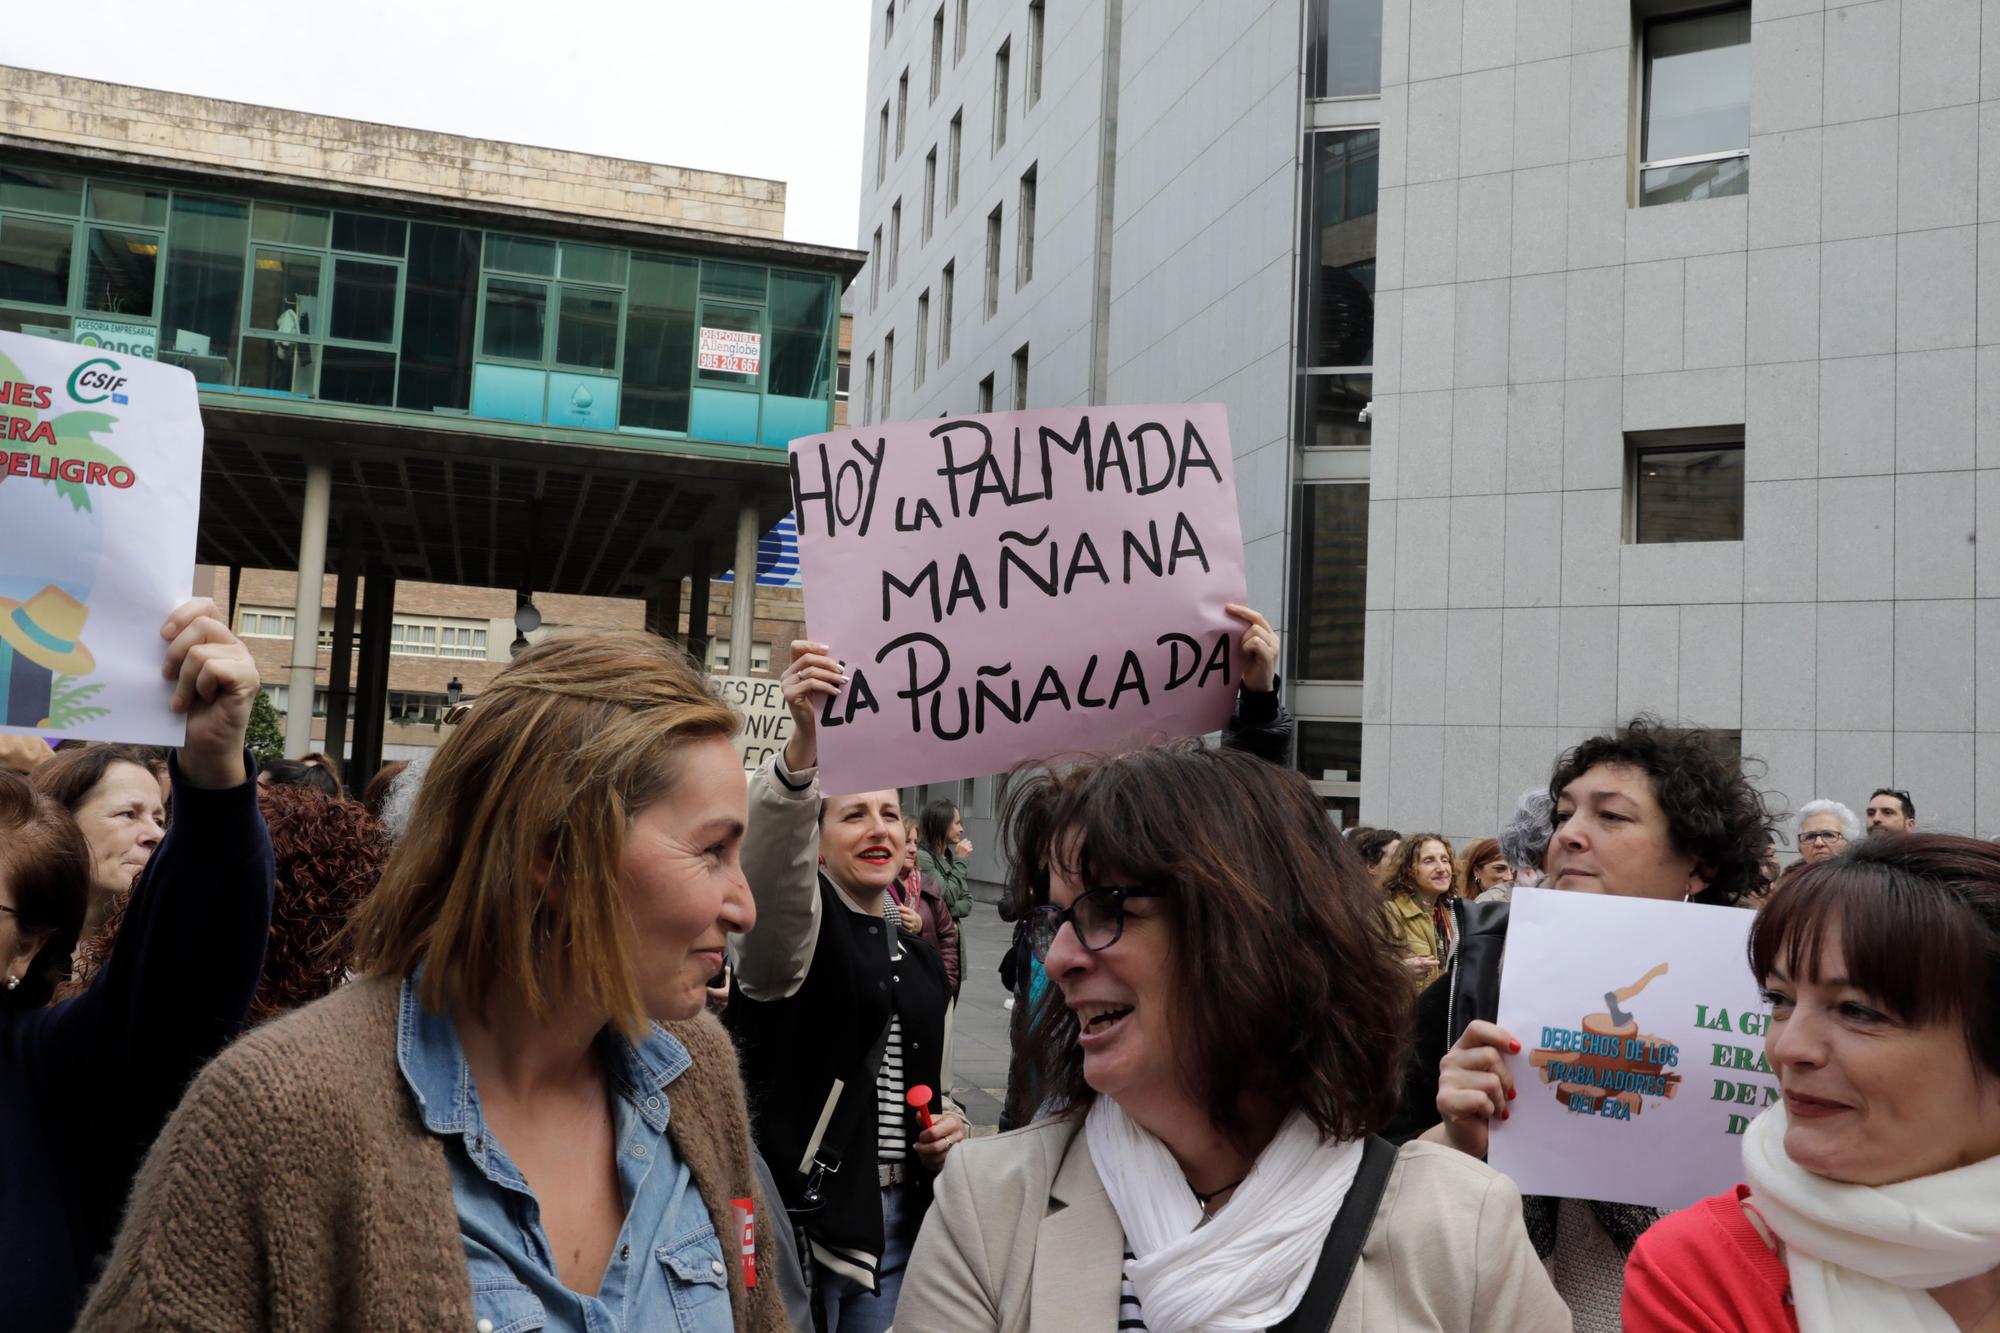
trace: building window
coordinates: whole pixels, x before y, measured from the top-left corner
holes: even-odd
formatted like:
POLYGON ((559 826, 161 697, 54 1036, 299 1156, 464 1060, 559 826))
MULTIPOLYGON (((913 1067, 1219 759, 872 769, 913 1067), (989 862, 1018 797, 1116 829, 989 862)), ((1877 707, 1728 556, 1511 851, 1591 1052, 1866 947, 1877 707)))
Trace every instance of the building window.
POLYGON ((933 233, 937 166, 937 150, 935 146, 926 155, 924 171, 923 202, 923 217, 921 231, 921 244, 928 244, 933 233))
POLYGON ((967 48, 968 6, 970 0, 956 0, 956 22, 954 38, 954 53, 953 60, 954 66, 962 59, 967 48))
POLYGON ((879 304, 880 279, 883 256, 883 229, 878 226, 874 232, 871 244, 870 271, 870 312, 874 312, 879 304))
POLYGON ((898 275, 902 206, 902 202, 900 198, 892 205, 887 256, 887 284, 893 291, 898 275))
POLYGON ((1651 22, 1644 31, 1645 104, 1639 203, 1646 205, 1738 195, 1748 191, 1751 63, 1749 5, 1651 22))
POLYGON ((1011 52, 1011 38, 1004 40, 996 54, 994 68, 992 153, 997 155, 1006 142, 1011 52))
MULTIPOLYGON (((706 657, 708 673, 714 675, 727 675, 731 667, 731 646, 728 636, 718 636, 710 639, 706 657)), ((772 645, 768 642, 752 641, 750 671, 754 674, 769 674, 772 645)))
POLYGON ((1029 345, 1025 343, 1012 354, 1012 406, 1015 411, 1026 410, 1028 402, 1029 345))
POLYGON ((1381 89, 1382 13, 1384 0, 1309 0, 1310 31, 1307 56, 1307 95, 1318 98, 1377 96, 1381 89))
POLYGON ((1032 165, 1021 177, 1017 220, 1017 256, 1016 289, 1024 288, 1033 278, 1035 216, 1037 185, 1037 167, 1032 165))
POLYGON ((438 725, 448 704, 446 696, 442 694, 390 690, 387 694, 387 721, 394 725, 438 725))
POLYGON ((1305 241, 1308 274, 1317 272, 1305 293, 1307 334, 1305 345, 1308 366, 1365 368, 1372 364, 1377 226, 1377 188, 1380 130, 1322 132, 1313 136, 1311 198, 1305 241))
POLYGON ((979 381, 977 392, 977 413, 990 413, 993 409, 995 382, 995 376, 989 373, 979 381))
POLYGON ((884 31, 883 44, 885 50, 889 46, 894 34, 896 10, 896 0, 887 0, 884 15, 884 31))
POLYGON ((1742 426, 1627 433, 1627 512, 1626 539, 1628 543, 1742 541, 1745 479, 1742 426))
POLYGON ((962 109, 953 115, 949 125, 946 196, 946 211, 948 215, 955 208, 959 197, 959 192, 963 113, 962 109))
POLYGON ((985 317, 989 319, 996 313, 998 308, 1001 241, 1003 229, 1002 205, 995 205, 987 220, 985 288, 985 317))
POLYGON ((896 99, 895 154, 899 160, 904 149, 906 134, 909 79, 909 69, 906 67, 899 79, 896 99))
POLYGON ((295 631, 295 615, 289 611, 245 606, 238 610, 238 635, 245 637, 257 637, 291 639, 295 631))
POLYGON ((885 101, 879 115, 878 124, 877 164, 876 186, 880 186, 886 181, 886 173, 889 157, 889 136, 890 114, 889 103, 885 101))
POLYGON ((930 293, 928 289, 919 296, 917 304, 916 327, 913 367, 913 388, 920 388, 924 382, 926 371, 926 357, 930 317, 930 293))
POLYGON ((417 618, 397 617, 392 620, 390 636, 390 653, 397 655, 438 656, 487 659, 488 623, 453 620, 446 618, 417 618))
POLYGON ((862 424, 872 424, 874 415, 874 399, 876 364, 876 355, 870 354, 866 360, 864 374, 862 424))
POLYGON ((851 362, 844 353, 837 364, 835 399, 840 402, 847 402, 850 396, 851 374, 851 362))
POLYGON ((887 420, 891 418, 893 413, 891 402, 895 337, 894 332, 890 331, 884 335, 881 354, 882 370, 881 397, 881 411, 882 419, 887 420))
POLYGON ((1028 7, 1027 51, 1028 63, 1025 108, 1032 109, 1041 98, 1044 41, 1044 0, 1030 0, 1028 7))
POLYGON ((938 362, 941 366, 950 360, 955 286, 955 261, 945 263, 941 273, 940 286, 940 321, 938 362))
POLYGON ((1295 628, 1291 636, 1294 674, 1299 680, 1356 681, 1362 678, 1369 488, 1366 483, 1308 484, 1300 488, 1295 628))
POLYGON ((1356 719, 1300 719, 1297 724, 1297 767, 1311 783, 1326 809, 1337 816, 1336 826, 1344 830, 1359 824, 1362 740, 1362 724, 1356 719))
POLYGON ((946 16, 944 4, 940 4, 932 20, 931 33, 930 72, 928 103, 934 103, 940 90, 946 16))

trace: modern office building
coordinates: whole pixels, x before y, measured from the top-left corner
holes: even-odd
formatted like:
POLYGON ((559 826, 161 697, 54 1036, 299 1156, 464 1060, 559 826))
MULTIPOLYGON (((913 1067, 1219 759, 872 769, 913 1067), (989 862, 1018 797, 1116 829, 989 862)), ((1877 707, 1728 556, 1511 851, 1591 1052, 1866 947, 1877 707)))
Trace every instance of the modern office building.
MULTIPOLYGON (((643 621, 708 651, 711 577, 754 565, 759 539, 789 507, 784 444, 834 421, 840 295, 862 260, 856 253, 783 240, 783 184, 376 125, 0 67, 0 329, 76 341, 188 368, 199 384, 206 439, 197 560, 231 569, 296 571, 297 592, 273 613, 320 604, 324 575, 336 573, 324 653, 317 615, 292 615, 287 701, 326 688, 326 748, 344 749, 352 685, 355 769, 371 772, 385 741, 397 582, 507 590, 510 623, 529 633, 543 617, 537 595, 641 599, 643 621)), ((754 657, 752 579, 732 591, 730 661, 754 657)), ((309 711, 294 708, 286 723, 294 753, 315 734, 309 711)), ((488 635, 481 657, 506 656, 489 625, 451 624, 452 635, 488 635)))
MULTIPOLYGON (((998 406, 1217 399, 1229 407, 1252 597, 1285 629, 1288 700, 1300 720, 1296 760, 1342 817, 1467 837, 1488 832, 1565 745, 1639 710, 1736 734, 1778 808, 1826 795, 1857 805, 1878 784, 1911 789, 1924 827, 2000 833, 2000 541, 1976 541, 2000 503, 2000 359, 1995 248, 2000 169, 1980 138, 2000 117, 2000 61, 1985 61, 1977 0, 1729 5, 1648 0, 1304 0, 1300 2, 879 0, 873 22, 854 340, 860 423, 998 406)), ((990 820, 993 783, 965 783, 967 816, 990 820)))

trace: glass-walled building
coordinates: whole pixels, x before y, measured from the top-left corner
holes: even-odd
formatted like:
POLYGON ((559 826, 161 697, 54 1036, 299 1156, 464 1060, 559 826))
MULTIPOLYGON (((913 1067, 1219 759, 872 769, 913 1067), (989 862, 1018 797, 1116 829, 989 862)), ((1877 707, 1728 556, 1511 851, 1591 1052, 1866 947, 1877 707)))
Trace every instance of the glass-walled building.
POLYGON ((349 207, 91 170, 69 170, 0 155, 0 329, 97 344, 187 368, 205 391, 475 421, 526 423, 645 439, 773 446, 832 425, 838 324, 838 277, 833 273, 466 222, 447 211, 349 207))

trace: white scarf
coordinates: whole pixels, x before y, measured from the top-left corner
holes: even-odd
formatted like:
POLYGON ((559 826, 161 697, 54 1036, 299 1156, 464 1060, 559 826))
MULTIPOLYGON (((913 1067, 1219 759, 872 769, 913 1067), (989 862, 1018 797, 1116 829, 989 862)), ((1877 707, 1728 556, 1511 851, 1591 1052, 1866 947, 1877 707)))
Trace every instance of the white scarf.
POLYGON ((1956 1333, 1957 1325, 1927 1291, 2000 1267, 2000 1157, 1886 1186, 1849 1185, 1813 1174, 1794 1163, 1784 1151, 1787 1111, 1780 1103, 1762 1112, 1744 1135, 1743 1158, 1753 1206, 1782 1241, 1801 1333, 1841 1333, 1846 1330, 1893 1329, 1903 1333, 1956 1333))
POLYGON ((1363 1156, 1363 1141, 1323 1142, 1311 1122, 1296 1111, 1289 1115, 1224 1208, 1203 1226, 1203 1213, 1171 1152, 1108 1097, 1098 1097, 1087 1114, 1086 1133, 1091 1158, 1123 1227, 1127 1247, 1136 1257, 1128 1269, 1147 1327, 1155 1333, 1250 1333, 1267 1329, 1291 1314, 1303 1297, 1330 1227, 1353 1181, 1363 1156))

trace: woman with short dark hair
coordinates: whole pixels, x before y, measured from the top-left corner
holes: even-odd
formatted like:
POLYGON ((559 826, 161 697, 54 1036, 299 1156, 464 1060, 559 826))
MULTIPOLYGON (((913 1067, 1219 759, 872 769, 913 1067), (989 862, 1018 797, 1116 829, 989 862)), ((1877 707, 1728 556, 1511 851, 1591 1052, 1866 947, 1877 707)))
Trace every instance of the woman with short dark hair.
POLYGON ((2000 848, 1970 838, 1912 834, 1854 844, 1842 857, 1811 865, 1774 893, 1752 928, 1749 963, 1771 1009, 1764 1050, 1784 1097, 1755 1119, 1742 1139, 1746 1184, 1668 1217, 1642 1237, 1626 1269, 1624 1327, 1637 1333, 1833 1333, 1837 1330, 1894 1329, 1925 1333, 1994 1328, 2000 1305, 2000 1076, 2000 1030, 1992 1000, 2000 988, 2000 848))
POLYGON ((142 746, 95 742, 59 751, 32 775, 34 786, 71 812, 91 851, 92 889, 85 925, 86 934, 93 933, 119 908, 165 834, 167 819, 166 765, 155 750, 142 746))
POLYGON ((1021 1131, 961 1145, 948 1159, 904 1286, 898 1324, 925 1330, 1268 1329, 1300 1309, 1346 1199, 1357 1197, 1357 1263, 1343 1297, 1328 1294, 1327 1318, 1335 1330, 1387 1327, 1566 1329, 1568 1317, 1528 1247, 1513 1186, 1472 1159, 1423 1144, 1396 1153, 1372 1137, 1394 1109, 1409 998, 1374 888, 1302 776, 1240 752, 1186 744, 1143 750, 1020 781, 1009 798, 1018 899, 1032 903, 1033 942, 1063 1000, 1037 1009, 1034 1038, 1052 1114, 1021 1131))

